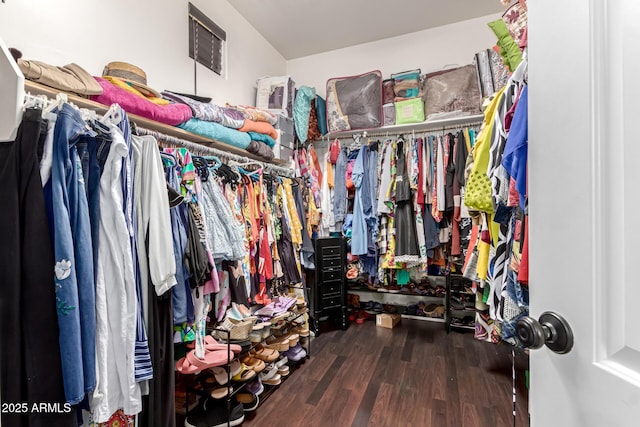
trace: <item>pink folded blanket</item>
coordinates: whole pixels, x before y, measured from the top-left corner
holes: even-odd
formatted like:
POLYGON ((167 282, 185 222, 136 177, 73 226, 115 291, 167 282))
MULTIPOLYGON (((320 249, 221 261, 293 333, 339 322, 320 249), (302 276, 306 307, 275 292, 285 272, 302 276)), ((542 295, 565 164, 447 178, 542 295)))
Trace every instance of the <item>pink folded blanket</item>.
POLYGON ((90 99, 105 105, 110 105, 117 102, 127 113, 134 114, 162 123, 174 126, 188 121, 193 115, 191 108, 183 104, 179 104, 157 105, 141 97, 135 95, 114 85, 108 81, 99 77, 94 77, 103 89, 103 94, 90 96, 90 99))

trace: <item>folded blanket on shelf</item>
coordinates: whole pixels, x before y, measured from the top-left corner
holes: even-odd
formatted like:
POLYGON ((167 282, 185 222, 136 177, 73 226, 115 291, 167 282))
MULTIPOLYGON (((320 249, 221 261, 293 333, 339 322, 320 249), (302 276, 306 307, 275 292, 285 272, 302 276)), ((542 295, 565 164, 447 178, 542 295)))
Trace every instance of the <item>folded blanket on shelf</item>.
POLYGON ((247 133, 226 127, 217 123, 192 118, 188 121, 179 125, 178 127, 187 131, 195 133, 240 148, 245 149, 249 146, 251 139, 247 133))
POLYGON ((246 133, 248 133, 251 139, 251 140, 264 143, 265 144, 272 148, 273 147, 275 146, 276 142, 271 136, 256 132, 250 131, 246 133))
POLYGON ((227 103, 227 108, 231 108, 239 111, 243 113, 245 119, 261 122, 267 122, 275 126, 278 121, 277 115, 271 112, 254 107, 241 105, 233 106, 227 103))
POLYGON ((217 105, 198 101, 186 96, 181 95, 168 91, 163 91, 162 96, 166 99, 182 104, 187 105, 192 111, 193 117, 202 120, 220 123, 223 119, 223 110, 217 105))
POLYGON ((255 132, 264 134, 268 135, 274 139, 277 139, 278 137, 277 131, 275 129, 270 123, 264 122, 257 122, 252 120, 246 119, 244 126, 238 129, 243 132, 255 132))
POLYGON ((114 85, 127 91, 135 95, 143 98, 148 100, 153 103, 159 105, 166 105, 170 104, 170 101, 162 98, 158 98, 153 96, 145 96, 144 94, 128 83, 118 78, 110 76, 101 77, 107 80, 114 85))
POLYGON ((107 105, 115 103, 119 104, 127 113, 134 114, 162 123, 168 124, 174 126, 185 122, 192 117, 192 111, 188 106, 181 104, 157 105, 146 99, 142 98, 112 84, 108 81, 99 77, 93 77, 103 89, 103 94, 91 96, 91 100, 107 105))
POLYGON ((246 150, 251 153, 261 157, 266 160, 269 161, 273 160, 274 156, 275 156, 273 151, 270 147, 263 143, 258 141, 252 140, 246 150))

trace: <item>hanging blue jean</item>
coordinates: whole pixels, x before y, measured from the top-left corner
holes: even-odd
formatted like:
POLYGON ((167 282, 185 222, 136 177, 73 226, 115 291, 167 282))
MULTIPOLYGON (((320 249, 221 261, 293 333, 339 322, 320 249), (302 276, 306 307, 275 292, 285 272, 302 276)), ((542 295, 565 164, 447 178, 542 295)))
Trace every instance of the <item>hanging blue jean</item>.
POLYGON ((371 238, 375 244, 378 240, 379 228, 379 219, 376 211, 378 188, 378 150, 368 150, 368 160, 365 172, 368 176, 370 199, 373 206, 369 215, 365 209, 365 217, 371 234, 371 238))
POLYGON ((347 159, 347 155, 346 148, 342 148, 336 163, 336 168, 334 182, 334 215, 336 223, 338 224, 344 221, 347 210, 347 196, 346 181, 347 159))
POLYGON ((109 149, 112 141, 108 128, 96 121, 94 125, 95 136, 85 135, 81 136, 76 144, 77 150, 82 163, 82 168, 89 207, 89 212, 93 250, 94 267, 98 261, 99 229, 100 207, 100 178, 102 171, 102 167, 109 153, 109 149))
POLYGON ((364 194, 363 183, 365 175, 364 162, 366 147, 361 149, 356 159, 352 174, 352 179, 355 186, 355 193, 353 211, 352 240, 351 241, 351 253, 354 255, 366 255, 368 252, 368 229, 363 210, 363 200, 364 194))
MULTIPOLYGON (((180 325, 188 321, 188 300, 190 300, 190 288, 188 282, 188 274, 185 268, 183 259, 186 248, 187 240, 187 232, 183 217, 181 210, 186 209, 186 203, 177 201, 170 207, 170 214, 172 229, 174 251, 176 266, 176 277, 177 285, 172 288, 172 293, 174 316, 174 325, 180 325)), ((177 173, 175 159, 173 159, 174 165, 169 165, 165 160, 165 164, 168 184, 176 192, 176 196, 180 194, 180 181, 177 173)), ((193 312, 192 308, 192 316, 194 317, 193 312)))
POLYGON ((56 300, 60 335, 60 346, 66 400, 73 405, 83 400, 85 393, 91 391, 95 386, 95 332, 96 326, 95 303, 95 281, 89 211, 80 159, 75 145, 81 136, 96 136, 85 124, 79 112, 66 103, 59 112, 54 131, 52 165, 50 208, 54 240, 56 300))

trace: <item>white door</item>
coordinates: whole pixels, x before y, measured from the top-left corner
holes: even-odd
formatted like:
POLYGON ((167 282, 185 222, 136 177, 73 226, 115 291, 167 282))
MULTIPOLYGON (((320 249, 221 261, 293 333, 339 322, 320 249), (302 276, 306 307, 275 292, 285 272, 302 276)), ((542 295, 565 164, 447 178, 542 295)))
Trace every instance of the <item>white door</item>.
POLYGON ((552 311, 564 316, 573 329, 575 343, 572 351, 564 355, 555 354, 545 347, 531 352, 530 414, 532 427, 578 426, 583 427, 640 426, 640 255, 640 131, 640 0, 529 0, 529 183, 531 316, 537 319, 543 311, 552 311))

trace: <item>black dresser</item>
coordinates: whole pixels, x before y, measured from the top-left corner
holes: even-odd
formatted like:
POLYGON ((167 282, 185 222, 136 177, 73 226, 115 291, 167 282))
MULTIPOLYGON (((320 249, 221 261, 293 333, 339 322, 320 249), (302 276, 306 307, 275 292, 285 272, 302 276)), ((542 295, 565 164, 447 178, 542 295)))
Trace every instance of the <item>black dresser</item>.
POLYGON ((313 320, 313 326, 316 337, 319 333, 319 325, 320 321, 328 320, 344 330, 347 326, 347 295, 345 275, 346 271, 346 241, 342 238, 319 238, 314 240, 315 252, 315 272, 308 284, 310 289, 311 313, 313 320))

